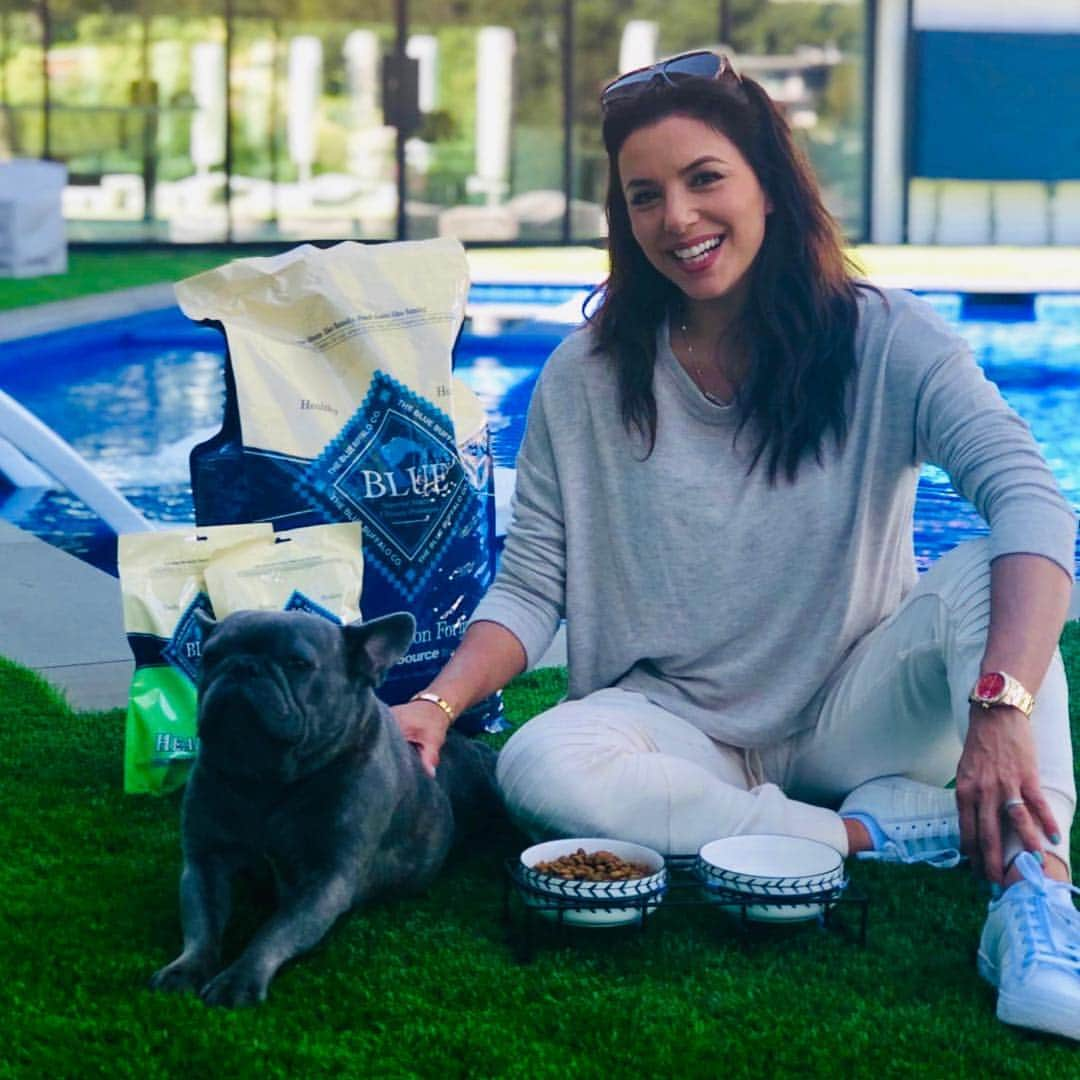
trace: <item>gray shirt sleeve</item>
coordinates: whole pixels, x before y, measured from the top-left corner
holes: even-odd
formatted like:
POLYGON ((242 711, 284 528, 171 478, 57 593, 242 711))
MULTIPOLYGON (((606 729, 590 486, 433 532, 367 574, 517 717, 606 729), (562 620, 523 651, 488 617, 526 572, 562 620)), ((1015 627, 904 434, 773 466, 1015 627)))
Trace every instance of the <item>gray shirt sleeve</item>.
POLYGON ((1052 560, 1073 577, 1076 517, 1044 460, 1026 422, 1004 400, 996 385, 985 376, 966 343, 950 333, 946 340, 926 324, 937 316, 923 316, 917 333, 896 336, 893 347, 899 369, 911 372, 918 365, 917 384, 914 389, 915 459, 937 465, 947 473, 957 491, 972 504, 990 527, 991 558, 1011 553, 1037 554, 1052 560), (930 358, 912 356, 921 347, 929 352, 930 358))

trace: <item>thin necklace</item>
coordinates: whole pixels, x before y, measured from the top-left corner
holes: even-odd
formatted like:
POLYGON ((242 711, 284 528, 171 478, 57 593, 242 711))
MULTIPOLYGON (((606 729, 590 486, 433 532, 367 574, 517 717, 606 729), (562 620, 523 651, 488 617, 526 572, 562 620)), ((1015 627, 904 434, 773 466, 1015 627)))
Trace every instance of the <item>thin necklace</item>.
POLYGON ((695 358, 693 345, 688 335, 688 331, 685 321, 680 321, 680 327, 687 353, 687 358, 697 377, 695 381, 700 392, 710 403, 721 406, 729 406, 731 403, 711 393, 705 388, 706 378, 704 371, 695 358))

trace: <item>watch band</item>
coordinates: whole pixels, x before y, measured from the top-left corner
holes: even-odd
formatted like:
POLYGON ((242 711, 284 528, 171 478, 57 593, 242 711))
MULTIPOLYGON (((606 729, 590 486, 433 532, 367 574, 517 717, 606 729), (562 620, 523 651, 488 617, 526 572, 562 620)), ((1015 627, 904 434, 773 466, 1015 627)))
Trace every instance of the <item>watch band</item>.
POLYGON ((1029 718, 1034 707, 1035 698, 1019 681, 1004 671, 984 672, 979 678, 969 697, 969 703, 988 709, 998 705, 1014 706, 1029 718))
POLYGON ((445 699, 431 691, 424 691, 413 694, 409 701, 425 701, 434 704, 444 712, 451 724, 455 722, 457 715, 454 709, 445 699))

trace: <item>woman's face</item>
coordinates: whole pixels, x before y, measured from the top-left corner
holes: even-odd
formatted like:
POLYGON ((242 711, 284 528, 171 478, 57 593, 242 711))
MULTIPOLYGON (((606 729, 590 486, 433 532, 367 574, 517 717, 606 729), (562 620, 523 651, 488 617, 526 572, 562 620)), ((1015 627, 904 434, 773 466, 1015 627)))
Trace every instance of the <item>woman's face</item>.
POLYGON ((743 301, 748 280, 748 272, 764 240, 766 216, 773 209, 753 170, 731 140, 700 120, 675 114, 634 132, 625 141, 618 155, 618 170, 634 236, 650 263, 693 301, 743 301))

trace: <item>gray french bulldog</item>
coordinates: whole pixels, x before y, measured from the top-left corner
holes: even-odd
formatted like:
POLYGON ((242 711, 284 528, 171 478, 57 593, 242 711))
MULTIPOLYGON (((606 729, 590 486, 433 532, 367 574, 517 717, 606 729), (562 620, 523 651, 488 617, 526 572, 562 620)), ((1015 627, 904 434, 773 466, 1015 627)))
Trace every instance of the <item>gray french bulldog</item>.
POLYGON ((285 962, 314 946, 343 912, 380 892, 423 888, 441 868, 455 832, 455 813, 501 814, 494 781, 494 751, 452 731, 441 753, 436 779, 430 778, 374 689, 411 643, 416 623, 406 612, 344 627, 307 613, 243 611, 216 622, 204 616, 198 716, 199 751, 184 795, 182 815, 183 865, 180 887, 183 951, 151 979, 153 989, 196 992, 209 1004, 236 1006, 263 1002, 273 976, 285 962), (233 964, 219 971, 222 935, 230 912, 231 881, 235 874, 268 860, 274 871, 279 905, 233 964))

